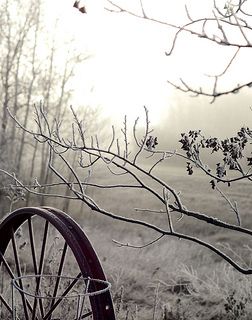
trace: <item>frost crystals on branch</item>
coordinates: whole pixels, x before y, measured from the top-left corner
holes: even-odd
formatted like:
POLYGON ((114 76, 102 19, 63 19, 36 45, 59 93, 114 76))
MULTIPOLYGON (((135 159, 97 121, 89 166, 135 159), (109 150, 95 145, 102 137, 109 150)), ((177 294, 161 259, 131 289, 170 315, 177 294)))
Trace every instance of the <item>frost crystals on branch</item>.
POLYGON ((153 244, 162 239, 169 237, 191 241, 209 249, 225 260, 239 271, 245 274, 252 274, 252 269, 242 266, 217 247, 185 232, 178 232, 181 221, 187 216, 195 221, 200 221, 209 225, 249 236, 252 236, 252 230, 240 226, 240 217, 237 204, 228 199, 216 183, 226 183, 230 184, 242 179, 251 180, 251 159, 247 159, 248 170, 246 172, 240 161, 244 154, 244 149, 252 138, 252 134, 249 128, 242 128, 235 137, 221 141, 215 138, 205 138, 201 131, 191 131, 187 134, 183 133, 180 142, 185 154, 176 151, 158 150, 158 139, 151 128, 147 108, 145 108, 145 125, 143 129, 138 127, 138 119, 130 129, 126 116, 123 123, 123 127, 118 136, 113 126, 110 140, 103 141, 96 135, 88 138, 84 122, 79 117, 75 111, 71 108, 73 120, 70 135, 66 136, 60 121, 50 123, 42 106, 35 109, 35 117, 36 129, 32 130, 25 127, 10 113, 10 115, 19 127, 41 144, 45 144, 50 148, 48 166, 55 177, 55 182, 45 185, 34 179, 34 184, 26 185, 15 176, 7 173, 15 182, 15 186, 33 194, 65 198, 67 194, 58 192, 64 186, 69 190, 68 199, 79 200, 93 210, 110 218, 149 229, 157 235, 145 244, 137 245, 115 241, 119 246, 143 247, 153 244), (210 177, 213 190, 219 192, 236 214, 238 225, 226 222, 204 213, 191 210, 185 207, 180 192, 159 177, 157 167, 165 161, 169 161, 170 157, 178 157, 184 159, 187 164, 187 170, 190 175, 197 169, 201 170, 210 177), (116 212, 106 209, 101 199, 96 199, 88 193, 89 188, 102 190, 105 192, 123 190, 125 199, 127 202, 127 190, 136 190, 136 200, 140 200, 140 194, 152 198, 157 208, 140 207, 135 208, 133 216, 124 212, 123 206, 119 206, 116 212), (209 149, 212 153, 221 152, 224 156, 223 163, 218 163, 215 173, 208 167, 201 158, 202 149, 209 149), (96 182, 92 181, 92 173, 102 169, 102 176, 108 175, 116 180, 114 184, 96 182), (151 214, 157 214, 164 218, 166 222, 160 225, 158 218, 151 222, 145 219, 151 214), (228 169, 235 170, 238 175, 233 178, 226 178, 228 169), (76 159, 74 163, 69 160, 76 159), (136 219, 137 212, 140 217, 136 219), (51 192, 54 188, 57 192, 51 192))

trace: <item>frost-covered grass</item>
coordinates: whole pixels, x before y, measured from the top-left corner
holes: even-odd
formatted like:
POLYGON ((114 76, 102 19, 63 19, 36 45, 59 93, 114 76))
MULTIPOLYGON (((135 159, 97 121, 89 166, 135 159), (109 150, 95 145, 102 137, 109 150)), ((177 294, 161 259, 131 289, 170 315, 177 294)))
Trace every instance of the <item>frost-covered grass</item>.
MULTIPOLYGON (((107 275, 113 284, 113 294, 120 319, 188 319, 251 319, 252 276, 243 276, 225 263, 217 256, 204 248, 184 241, 165 238, 151 246, 141 249, 135 249, 116 246, 112 239, 125 243, 142 245, 146 243, 155 236, 151 231, 124 223, 118 223, 89 212, 76 217, 83 226, 97 251, 101 259, 107 275)), ((236 217, 222 197, 211 189, 208 178, 198 174, 191 176, 185 176, 181 170, 177 169, 171 172, 164 168, 157 173, 180 191, 187 207, 231 222, 236 224, 236 217)), ((243 265, 251 266, 252 248, 251 239, 219 228, 214 228, 208 225, 186 218, 177 223, 175 216, 174 226, 181 231, 198 236, 215 244, 223 249, 243 265)), ((136 197, 135 193, 130 190, 122 190, 120 194, 112 194, 110 199, 102 189, 98 198, 114 212, 122 212, 129 215, 143 218, 150 222, 163 223, 164 219, 156 214, 144 213, 135 213, 130 209, 138 207, 158 208, 155 200, 148 196, 136 197), (118 201, 113 200, 118 197, 118 201)), ((240 182, 230 187, 224 187, 224 191, 234 200, 238 202, 243 225, 252 228, 252 220, 250 216, 251 201, 250 194, 250 183, 240 182)))
MULTIPOLYGON (((208 320, 217 320, 252 319, 252 276, 245 276, 240 274, 207 249, 191 243, 167 237, 152 245, 141 249, 137 249, 126 247, 119 247, 112 240, 140 246, 145 244, 156 236, 153 231, 137 226, 112 220, 95 213, 84 207, 80 208, 75 202, 70 207, 69 213, 83 228, 97 252, 109 280, 112 284, 112 293, 118 320, 132 319, 173 320, 191 320, 195 319, 208 320)), ((209 178, 196 174, 192 176, 185 176, 185 169, 169 168, 164 167, 155 173, 179 190, 186 207, 235 223, 236 218, 222 197, 210 188, 209 178)), ((210 226, 185 217, 180 221, 174 216, 174 229, 197 236, 222 248, 244 266, 251 266, 252 248, 252 239, 220 228, 214 228, 210 226)), ((102 205, 114 212, 156 223, 163 226, 167 218, 157 213, 137 212, 133 208, 141 208, 160 209, 160 203, 145 193, 136 192, 132 189, 107 192, 103 189, 96 191, 89 188, 88 192, 102 205)), ((250 216, 251 202, 251 188, 249 183, 240 182, 223 189, 239 205, 243 226, 252 228, 252 220, 250 216)), ((97 176, 94 181, 99 180, 103 183, 113 183, 105 176, 97 176)), ((54 203, 56 207, 61 207, 61 203, 54 203)))

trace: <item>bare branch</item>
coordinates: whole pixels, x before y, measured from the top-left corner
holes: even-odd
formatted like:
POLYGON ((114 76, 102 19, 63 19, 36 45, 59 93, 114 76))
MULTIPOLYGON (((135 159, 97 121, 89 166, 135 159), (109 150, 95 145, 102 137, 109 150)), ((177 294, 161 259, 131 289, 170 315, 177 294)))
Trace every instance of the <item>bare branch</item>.
POLYGON ((238 225, 241 226, 241 219, 237 205, 237 204, 235 201, 234 205, 221 189, 217 186, 215 186, 216 189, 227 202, 232 210, 235 214, 237 219, 238 225))
POLYGON ((168 220, 168 224, 171 234, 174 232, 173 227, 172 221, 170 213, 169 200, 169 194, 168 189, 167 191, 164 187, 163 191, 163 195, 165 203, 166 211, 168 220))
POLYGON ((117 13, 124 13, 133 16, 137 18, 146 20, 156 24, 159 24, 176 31, 171 42, 171 48, 165 52, 166 56, 169 56, 173 54, 178 40, 179 35, 187 34, 204 39, 219 46, 235 47, 235 52, 231 58, 227 58, 226 66, 221 73, 213 75, 214 81, 210 89, 196 88, 182 80, 183 87, 168 79, 168 83, 180 91, 191 93, 195 96, 203 95, 211 98, 211 104, 219 97, 225 95, 239 92, 243 88, 252 86, 252 81, 248 81, 241 84, 235 84, 228 90, 222 91, 219 87, 219 78, 226 74, 236 59, 239 51, 244 48, 251 48, 252 27, 250 19, 244 19, 244 16, 248 17, 252 16, 244 8, 245 1, 241 1, 237 4, 233 4, 230 0, 225 5, 224 10, 219 8, 215 0, 213 0, 213 7, 208 16, 197 18, 192 17, 187 6, 185 6, 185 11, 188 21, 181 25, 177 25, 173 23, 153 17, 147 16, 141 0, 140 1, 141 10, 135 11, 124 8, 120 5, 110 0, 106 1, 116 10, 111 10, 117 13), (230 30, 238 30, 241 35, 238 39, 231 36, 230 30), (212 28, 215 22, 216 24, 216 32, 207 33, 208 26, 212 28))
POLYGON ((127 243, 123 243, 113 239, 111 240, 119 247, 128 247, 136 249, 140 249, 145 248, 152 245, 153 244, 157 243, 158 241, 164 237, 164 235, 162 235, 149 242, 143 245, 134 245, 127 243))
MULTIPOLYGON (((186 151, 186 155, 173 151, 155 150, 155 144, 151 144, 148 112, 145 107, 145 118, 146 122, 142 141, 138 144, 136 122, 133 126, 134 140, 137 147, 134 154, 130 154, 128 130, 125 118, 123 130, 125 152, 121 155, 119 151, 120 143, 115 134, 115 129, 112 130, 112 137, 106 148, 102 148, 97 136, 88 143, 83 132, 84 129, 73 110, 73 119, 78 128, 76 132, 72 133, 72 140, 64 139, 61 135, 60 125, 57 129, 57 134, 55 135, 43 110, 36 110, 36 114, 37 131, 33 132, 21 125, 21 128, 35 138, 48 145, 49 149, 49 167, 58 180, 52 184, 42 185, 37 181, 30 186, 22 183, 13 175, 8 175, 16 182, 17 186, 22 187, 25 191, 40 195, 45 194, 46 187, 53 187, 66 186, 74 196, 67 198, 81 201, 98 213, 119 221, 141 226, 157 233, 157 237, 141 246, 136 246, 128 244, 123 244, 117 241, 117 245, 139 248, 153 244, 165 236, 169 236, 194 242, 213 251, 238 270, 246 274, 251 274, 252 270, 244 268, 216 247, 195 237, 182 233, 175 232, 172 219, 174 214, 180 214, 179 219, 175 222, 179 223, 182 216, 187 216, 199 221, 204 222, 216 227, 234 231, 252 237, 252 230, 240 226, 240 217, 237 204, 228 199, 220 189, 216 190, 226 199, 228 204, 236 214, 239 225, 231 224, 206 214, 188 209, 183 204, 181 194, 153 173, 153 169, 157 167, 162 161, 175 156, 181 157, 217 181, 237 181, 241 179, 249 179, 252 174, 245 175, 246 171, 239 162, 240 157, 239 148, 231 149, 231 143, 236 143, 242 149, 248 140, 252 141, 252 132, 248 129, 241 129, 238 133, 238 138, 231 141, 227 140, 220 144, 213 140, 207 140, 200 131, 196 132, 191 131, 187 137, 184 133, 180 142, 184 145, 182 149, 186 151), (135 189, 146 193, 161 205, 162 210, 156 210, 147 208, 143 209, 135 208, 135 212, 143 212, 156 213, 167 216, 167 227, 161 227, 157 224, 140 219, 131 218, 124 214, 110 210, 106 210, 90 196, 86 194, 86 186, 94 188, 101 188, 105 191, 109 189, 135 189), (226 158, 229 151, 234 153, 235 165, 240 176, 230 179, 224 179, 224 168, 220 163, 216 175, 212 174, 199 156, 202 145, 212 148, 220 148, 221 152, 226 152, 226 158), (117 184, 105 184, 89 182, 94 163, 98 163, 114 175, 124 175, 130 179, 131 183, 121 181, 117 184), (82 168, 87 170, 86 179, 81 179, 74 165, 67 160, 75 152, 80 153, 79 164, 83 164, 85 155, 89 162, 82 168), (52 160, 52 155, 58 158, 71 175, 73 182, 60 171, 52 160), (145 165, 137 164, 136 160, 140 153, 153 156, 147 160, 152 163, 145 165), (117 141, 117 152, 112 151, 113 141, 117 141), (65 151, 60 153, 60 148, 65 151), (80 139, 81 144, 77 144, 80 139), (37 192, 38 187, 41 192, 37 192)), ((18 125, 18 119, 12 116, 18 125)), ((188 167, 191 175, 192 167, 188 167)), ((65 197, 58 194, 52 196, 65 197)))

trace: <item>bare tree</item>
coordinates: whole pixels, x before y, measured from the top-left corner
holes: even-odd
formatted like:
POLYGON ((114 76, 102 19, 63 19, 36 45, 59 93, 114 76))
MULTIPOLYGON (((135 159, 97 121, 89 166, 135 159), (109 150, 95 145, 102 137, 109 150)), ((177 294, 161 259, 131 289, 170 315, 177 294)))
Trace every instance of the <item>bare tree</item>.
POLYGON ((44 165, 48 152, 47 148, 40 154, 41 160, 40 166, 34 162, 38 160, 39 145, 28 136, 25 131, 17 132, 15 123, 9 121, 9 117, 7 113, 7 108, 11 109, 13 114, 18 116, 23 125, 27 126, 31 120, 30 116, 34 102, 40 101, 46 106, 50 104, 49 116, 59 118, 64 114, 64 108, 69 102, 72 92, 67 86, 74 75, 74 69, 87 58, 89 54, 76 52, 71 35, 66 35, 64 39, 58 39, 56 28, 49 33, 45 18, 46 9, 44 1, 27 0, 25 5, 18 0, 11 1, 5 0, 0 7, 1 22, 0 27, 0 46, 1 50, 0 65, 0 101, 2 106, 0 117, 0 131, 1 167, 15 172, 19 175, 24 175, 31 170, 31 175, 41 175, 47 181, 48 172, 44 165), (64 65, 57 64, 57 58, 66 54, 64 65), (27 168, 27 162, 31 161, 32 165, 27 168), (15 15, 18 10, 19 14, 15 15))
MULTIPOLYGON (((7 133, 8 125, 8 118, 7 109, 13 102, 15 114, 20 106, 18 102, 18 97, 24 88, 20 84, 21 70, 20 72, 21 57, 23 53, 23 49, 30 30, 34 22, 34 7, 32 1, 30 3, 30 7, 27 7, 23 14, 13 21, 11 17, 11 10, 17 3, 6 0, 1 8, 1 16, 3 20, 1 23, 0 35, 1 41, 1 78, 2 98, 1 127, 1 140, 0 144, 2 152, 5 148, 5 153, 7 152, 8 132, 7 133)), ((15 130, 12 127, 12 138, 15 130)))
MULTIPOLYGON (((38 35, 40 27, 41 21, 40 21, 41 2, 37 0, 36 7, 36 16, 35 29, 33 43, 31 51, 31 74, 29 83, 30 82, 27 89, 27 97, 26 108, 24 112, 24 119, 23 123, 25 127, 26 126, 28 122, 28 118, 30 111, 31 101, 34 88, 35 84, 35 82, 40 72, 39 69, 40 64, 37 60, 36 62, 36 57, 38 49, 38 35)), ((20 142, 20 148, 17 157, 17 173, 19 173, 21 168, 21 163, 23 156, 24 149, 25 143, 25 132, 23 131, 21 135, 20 142)), ((15 136, 15 132, 13 132, 12 137, 12 142, 15 136)), ((13 113, 17 114, 17 110, 15 108, 13 113)), ((15 95, 15 100, 17 97, 17 95, 15 95)))
POLYGON ((78 200, 97 212, 113 219, 140 226, 149 229, 155 236, 146 243, 141 245, 116 242, 121 246, 141 247, 148 246, 157 242, 162 238, 171 237, 190 241, 209 249, 244 274, 252 274, 252 270, 245 265, 241 265, 220 248, 193 235, 187 230, 180 232, 176 230, 186 217, 220 228, 248 236, 252 236, 252 230, 242 226, 238 206, 229 199, 217 184, 232 184, 245 179, 250 181, 252 161, 249 157, 243 165, 240 161, 246 156, 245 149, 250 147, 249 142, 252 138, 251 130, 247 128, 242 128, 235 137, 221 141, 216 138, 205 138, 201 132, 191 131, 187 134, 183 134, 180 142, 185 153, 180 153, 176 151, 158 150, 158 140, 150 126, 148 111, 145 107, 145 127, 142 131, 138 127, 138 119, 134 122, 133 128, 129 128, 126 116, 119 137, 113 126, 110 140, 105 143, 101 144, 97 135, 89 137, 86 135, 85 126, 72 108, 73 119, 71 136, 66 136, 59 122, 55 127, 48 119, 43 108, 37 108, 35 116, 37 127, 35 131, 24 127, 15 117, 11 115, 19 127, 33 137, 39 143, 48 145, 49 151, 48 166, 54 175, 55 180, 52 184, 43 185, 35 179, 33 185, 26 185, 14 175, 7 174, 15 180, 16 188, 22 188, 27 192, 40 196, 78 200), (211 178, 209 187, 221 194, 234 213, 237 223, 230 223, 203 212, 195 211, 185 206, 182 197, 178 191, 153 172, 162 164, 172 157, 179 157, 186 161, 188 175, 192 175, 195 168, 199 169, 211 178), (135 190, 139 196, 142 192, 155 199, 156 208, 141 207, 132 209, 135 214, 121 212, 114 212, 104 207, 100 200, 90 195, 86 188, 102 189, 107 192, 114 190, 135 190), (201 155, 204 148, 208 149, 212 152, 222 152, 225 156, 223 164, 219 163, 214 171, 202 160, 201 155), (92 173, 101 166, 104 175, 108 174, 117 181, 113 184, 92 182, 92 173), (163 219, 161 225, 157 218, 151 222, 147 220, 150 213, 158 214, 163 219), (62 165, 57 167, 52 163, 53 155, 61 161, 62 165), (235 171, 235 176, 225 178, 229 169, 235 171), (134 216, 139 212, 143 214, 140 220, 134 216), (64 185, 68 189, 67 193, 60 191, 64 185), (70 159, 78 160, 74 163, 70 162, 70 159), (50 186, 50 192, 45 191, 50 186))
MULTIPOLYGON (((177 24, 161 18, 152 14, 150 3, 143 0, 139 0, 135 6, 134 12, 125 2, 107 0, 108 5, 105 7, 108 11, 119 14, 126 14, 167 27, 173 36, 172 42, 167 44, 168 48, 164 53, 169 60, 170 55, 177 56, 175 51, 179 39, 185 35, 201 39, 202 47, 207 40, 209 46, 219 47, 217 59, 223 61, 221 65, 221 70, 215 74, 207 75, 208 85, 199 84, 198 87, 187 80, 182 77, 176 82, 168 79, 167 82, 172 86, 180 91, 192 94, 194 96, 203 95, 209 97, 212 103, 218 97, 232 93, 235 94, 245 87, 250 88, 252 84, 248 70, 248 62, 239 63, 244 59, 244 54, 248 54, 252 46, 252 14, 249 1, 243 0, 230 0, 226 1, 223 7, 223 3, 216 0, 212 0, 212 4, 206 17, 204 9, 202 15, 194 13, 193 6, 200 7, 199 1, 194 4, 192 2, 188 7, 185 0, 184 11, 186 18, 183 24, 177 24), (241 68, 242 78, 238 80, 237 75, 234 77, 231 69, 237 63, 241 68), (230 83, 228 88, 222 86, 224 82, 232 77, 235 79, 230 83)), ((171 4, 165 8, 176 15, 177 7, 171 4)), ((152 2, 152 8, 156 6, 155 1, 152 2)), ((187 64, 197 63, 189 60, 187 64)), ((200 44, 196 51, 200 51, 200 44)), ((203 6, 210 4, 206 4, 202 2, 203 6)), ((173 15, 169 13, 169 18, 173 15)))

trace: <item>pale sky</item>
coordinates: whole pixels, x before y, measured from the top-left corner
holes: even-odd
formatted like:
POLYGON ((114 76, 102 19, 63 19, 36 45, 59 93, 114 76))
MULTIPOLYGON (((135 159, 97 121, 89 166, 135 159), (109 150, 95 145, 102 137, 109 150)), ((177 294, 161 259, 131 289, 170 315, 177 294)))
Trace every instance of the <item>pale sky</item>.
MULTIPOLYGON (((52 17, 48 16, 48 22, 53 21, 55 12, 60 14, 62 37, 71 34, 75 37, 77 49, 84 52, 88 51, 93 55, 79 70, 73 83, 75 93, 72 103, 77 106, 82 104, 89 104, 95 106, 100 106, 109 114, 116 119, 121 119, 124 114, 134 118, 142 113, 144 105, 148 107, 152 118, 152 122, 156 123, 162 118, 162 114, 168 110, 174 94, 172 88, 166 83, 167 79, 177 79, 181 76, 196 84, 207 84, 208 79, 203 75, 223 71, 223 61, 219 53, 220 49, 216 46, 209 46, 208 42, 204 40, 186 36, 182 36, 179 41, 174 56, 167 58, 164 53, 170 49, 172 34, 172 29, 137 19, 124 14, 112 14, 102 9, 106 0, 87 0, 83 1, 87 9, 88 14, 82 14, 72 6, 74 1, 47 0, 52 17)), ((172 1, 172 8, 168 7, 170 2, 163 0, 145 0, 144 3, 148 14, 171 22, 182 23, 185 17, 184 3, 189 1, 172 1)), ((202 12, 207 14, 211 8, 212 1, 189 0, 192 17, 202 16, 202 12)), ((136 0, 119 1, 135 7, 136 0)), ((223 48, 230 56, 233 51, 229 48, 223 48)), ((219 1, 220 7, 224 7, 225 1, 219 1)), ((240 67, 235 70, 236 74, 243 71, 240 67)), ((241 62, 246 60, 245 56, 241 62)))

